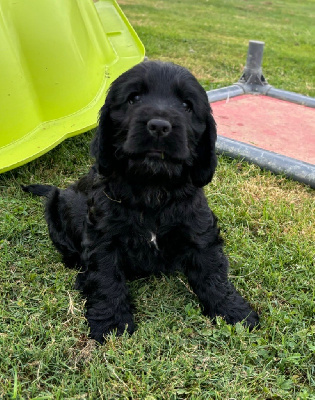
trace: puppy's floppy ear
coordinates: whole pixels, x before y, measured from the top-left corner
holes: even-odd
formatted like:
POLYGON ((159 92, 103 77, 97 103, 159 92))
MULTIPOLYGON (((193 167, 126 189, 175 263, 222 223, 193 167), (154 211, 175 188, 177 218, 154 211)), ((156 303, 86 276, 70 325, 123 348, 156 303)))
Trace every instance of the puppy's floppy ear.
POLYGON ((93 140, 92 139, 90 150, 91 150, 91 154, 96 160, 96 165, 100 174, 107 176, 113 172, 113 159, 115 151, 112 141, 112 123, 110 117, 110 109, 107 101, 103 106, 100 111, 99 118, 99 124, 97 128, 96 134, 93 140))
POLYGON ((192 167, 190 173, 193 184, 198 187, 203 187, 211 181, 214 174, 217 163, 217 159, 215 151, 215 144, 217 136, 216 125, 210 106, 206 120, 206 128, 197 144, 196 149, 196 153, 192 167))

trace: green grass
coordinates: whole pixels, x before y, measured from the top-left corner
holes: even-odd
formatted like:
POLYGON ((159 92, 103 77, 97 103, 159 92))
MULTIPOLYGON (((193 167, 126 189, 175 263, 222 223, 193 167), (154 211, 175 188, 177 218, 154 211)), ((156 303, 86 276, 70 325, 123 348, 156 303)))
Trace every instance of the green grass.
MULTIPOLYGON (((93 133, 86 133, 63 143, 51 152, 29 164, 0 176, 0 399, 208 399, 315 399, 314 246, 314 191, 303 185, 261 170, 256 166, 220 156, 214 182, 205 189, 210 205, 219 218, 231 265, 230 277, 237 288, 261 314, 261 329, 250 333, 240 326, 230 327, 219 318, 216 325, 202 315, 198 302, 183 276, 155 278, 133 282, 129 287, 135 301, 137 330, 132 337, 110 337, 102 347, 87 338, 88 328, 84 318, 84 301, 73 288, 75 273, 64 268, 48 237, 41 201, 25 194, 18 188, 20 184, 39 182, 55 184, 64 187, 86 172, 91 164, 87 151, 93 133)), ((248 39, 265 40, 264 71, 267 78, 274 86, 314 96, 314 24, 310 21, 314 15, 314 1, 255 1, 224 0, 175 1, 123 0, 120 4, 145 44, 148 57, 176 61, 190 68, 207 89, 231 84, 239 78, 246 56, 248 39)))
POLYGON ((176 62, 184 65, 190 69, 205 86, 207 90, 232 84, 238 80, 245 64, 249 39, 265 41, 265 48, 263 62, 263 71, 269 83, 278 88, 315 96, 315 60, 314 56, 315 40, 315 29, 314 25, 315 9, 314 0, 306 0, 301 3, 294 0, 275 0, 271 1, 259 0, 199 0, 195 1, 185 0, 157 0, 124 0, 119 2, 145 45, 147 56, 176 62))

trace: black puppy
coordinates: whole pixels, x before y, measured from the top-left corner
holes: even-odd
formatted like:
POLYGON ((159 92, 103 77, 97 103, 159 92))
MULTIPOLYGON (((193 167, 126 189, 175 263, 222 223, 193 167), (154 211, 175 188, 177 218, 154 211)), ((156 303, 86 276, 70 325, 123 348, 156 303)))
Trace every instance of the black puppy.
POLYGON ((79 268, 76 286, 86 297, 86 316, 90 326, 90 336, 101 342, 106 334, 114 330, 121 335, 126 328, 130 334, 135 330, 126 280, 161 272, 168 273, 179 270, 185 273, 192 288, 202 304, 204 313, 210 317, 221 316, 230 324, 241 321, 251 329, 258 324, 258 315, 238 293, 228 279, 228 261, 224 254, 215 216, 209 208, 202 187, 211 181, 217 163, 215 153, 216 127, 205 91, 194 77, 186 69, 170 63, 154 62, 143 62, 120 76, 112 85, 100 114, 99 126, 91 147, 96 162, 88 174, 63 191, 53 186, 39 185, 25 186, 24 190, 47 198, 45 215, 52 241, 63 257, 65 265, 79 268))

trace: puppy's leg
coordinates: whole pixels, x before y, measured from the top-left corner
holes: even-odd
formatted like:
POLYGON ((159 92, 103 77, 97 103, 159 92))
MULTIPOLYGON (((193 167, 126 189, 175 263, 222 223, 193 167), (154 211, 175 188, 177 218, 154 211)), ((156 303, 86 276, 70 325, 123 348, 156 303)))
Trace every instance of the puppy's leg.
POLYGON ((124 274, 117 265, 117 259, 119 259, 118 250, 112 252, 107 250, 105 243, 98 244, 94 239, 89 248, 84 251, 84 255, 85 263, 87 268, 85 272, 79 274, 77 279, 76 286, 83 294, 87 298, 86 305, 86 317, 90 326, 90 337, 102 343, 104 339, 104 336, 114 331, 119 335, 123 334, 126 329, 128 333, 132 334, 134 330, 134 324, 128 292, 124 274))
POLYGON ((199 251, 194 254, 194 265, 186 271, 189 282, 203 306, 204 313, 212 318, 216 316, 221 316, 230 324, 235 324, 240 321, 251 330, 260 323, 258 315, 250 306, 247 302, 236 290, 232 284, 228 279, 228 261, 223 252, 222 245, 217 242, 203 251, 199 251))

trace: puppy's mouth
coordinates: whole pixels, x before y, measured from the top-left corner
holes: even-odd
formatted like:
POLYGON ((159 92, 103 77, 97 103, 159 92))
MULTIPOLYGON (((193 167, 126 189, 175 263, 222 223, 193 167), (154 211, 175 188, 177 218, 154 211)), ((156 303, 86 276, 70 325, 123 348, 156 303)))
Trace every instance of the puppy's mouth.
POLYGON ((147 150, 146 155, 147 157, 152 158, 160 159, 164 160, 165 156, 165 155, 164 151, 157 149, 152 149, 148 151, 147 150))
POLYGON ((128 157, 128 158, 136 160, 145 160, 145 159, 153 161, 160 161, 160 160, 164 161, 168 160, 170 161, 173 159, 171 155, 164 149, 153 148, 149 148, 141 151, 125 151, 125 153, 128 157))
POLYGON ((125 152, 128 158, 142 162, 149 161, 147 162, 162 163, 167 163, 176 164, 184 162, 187 158, 187 156, 185 153, 184 157, 173 154, 166 149, 152 148, 140 151, 125 152))

